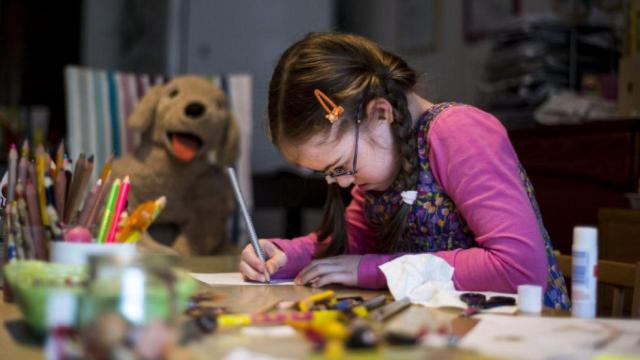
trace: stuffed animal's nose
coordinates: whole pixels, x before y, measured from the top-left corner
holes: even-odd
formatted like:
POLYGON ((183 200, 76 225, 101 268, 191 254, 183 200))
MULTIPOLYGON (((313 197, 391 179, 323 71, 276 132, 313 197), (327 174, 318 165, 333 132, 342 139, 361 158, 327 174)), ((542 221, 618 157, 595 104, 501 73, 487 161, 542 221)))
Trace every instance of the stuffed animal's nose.
POLYGON ((205 111, 205 108, 203 104, 199 102, 191 102, 186 106, 185 110, 185 114, 189 117, 193 118, 197 118, 201 116, 205 111))

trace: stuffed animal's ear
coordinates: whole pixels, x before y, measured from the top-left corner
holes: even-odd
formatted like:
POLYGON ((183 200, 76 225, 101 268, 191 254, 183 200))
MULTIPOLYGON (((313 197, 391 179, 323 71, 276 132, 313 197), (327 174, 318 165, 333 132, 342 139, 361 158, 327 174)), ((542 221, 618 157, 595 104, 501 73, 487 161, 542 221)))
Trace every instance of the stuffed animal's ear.
POLYGON ((225 167, 233 165, 239 156, 240 146, 240 129, 234 115, 230 114, 226 128, 226 132, 220 142, 216 150, 217 165, 218 164, 225 167))
POLYGON ((163 86, 161 85, 156 85, 147 91, 142 99, 133 110, 128 120, 129 127, 142 133, 146 132, 151 127, 153 118, 154 118, 157 105, 158 104, 163 86))

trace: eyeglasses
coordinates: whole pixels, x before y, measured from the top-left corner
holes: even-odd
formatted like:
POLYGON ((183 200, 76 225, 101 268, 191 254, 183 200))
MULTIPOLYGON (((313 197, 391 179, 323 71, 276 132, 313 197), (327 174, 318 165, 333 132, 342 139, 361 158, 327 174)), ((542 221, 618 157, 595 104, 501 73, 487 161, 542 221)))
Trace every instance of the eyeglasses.
POLYGON ((481 310, 488 309, 501 306, 512 306, 516 304, 516 300, 512 297, 506 296, 493 296, 488 299, 484 294, 478 293, 464 293, 460 295, 460 300, 467 304, 468 308, 462 312, 461 316, 465 316, 467 317, 475 314, 481 310))
POLYGON ((359 133, 359 127, 362 120, 361 117, 361 110, 362 106, 360 105, 358 109, 356 117, 355 138, 355 144, 352 168, 351 170, 347 170, 342 165, 332 170, 330 170, 324 173, 325 177, 335 178, 343 176, 354 176, 357 172, 357 157, 358 153, 359 133))

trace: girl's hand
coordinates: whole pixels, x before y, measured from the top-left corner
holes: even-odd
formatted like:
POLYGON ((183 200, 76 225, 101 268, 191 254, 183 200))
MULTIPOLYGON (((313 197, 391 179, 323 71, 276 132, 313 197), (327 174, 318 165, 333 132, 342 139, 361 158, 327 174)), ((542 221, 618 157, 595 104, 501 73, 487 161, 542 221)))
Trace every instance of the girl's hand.
POLYGON ((358 267, 361 257, 360 255, 341 255, 339 256, 331 257, 312 261, 308 266, 299 273, 295 280, 295 284, 300 285, 308 284, 313 287, 321 287, 330 284, 340 284, 348 286, 357 286, 358 280, 358 267))
POLYGON ((252 245, 248 244, 243 250, 241 254, 241 259, 239 267, 239 270, 246 279, 262 282, 266 280, 264 275, 266 263, 266 269, 270 275, 274 273, 287 263, 287 255, 269 240, 260 239, 259 241, 260 245, 264 251, 266 260, 265 264, 263 264, 257 255, 252 245))

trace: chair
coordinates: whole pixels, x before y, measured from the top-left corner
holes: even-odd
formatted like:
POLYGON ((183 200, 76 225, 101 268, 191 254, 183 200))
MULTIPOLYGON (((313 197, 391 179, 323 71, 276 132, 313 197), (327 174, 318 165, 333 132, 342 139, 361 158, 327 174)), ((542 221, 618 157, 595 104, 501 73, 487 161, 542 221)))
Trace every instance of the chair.
MULTIPOLYGON (((65 81, 67 109, 67 134, 66 141, 70 156, 75 159, 82 152, 95 155, 94 177, 110 155, 119 156, 130 153, 137 143, 137 134, 128 130, 127 120, 137 103, 152 86, 170 81, 168 77, 160 75, 137 74, 115 71, 111 71, 74 66, 66 66, 65 71, 65 81)), ((240 153, 236 166, 241 188, 245 196, 249 208, 253 208, 253 196, 250 165, 251 141, 253 127, 252 114, 252 78, 248 73, 210 76, 211 81, 226 93, 232 110, 235 114, 241 130, 240 153)), ((231 238, 235 241, 239 239, 243 228, 236 219, 232 224, 231 238)))
MULTIPOLYGON (((640 262, 633 264, 607 260, 599 260, 597 267, 599 284, 605 284, 613 287, 613 299, 611 316, 616 317, 622 317, 623 315, 625 293, 630 289, 632 302, 631 313, 631 318, 640 318, 640 262)), ((558 265, 565 277, 569 277, 572 272, 572 257, 568 255, 557 254, 556 257, 558 265)))
POLYGON ((640 240, 640 210, 636 210, 619 208, 599 208, 598 216, 599 256, 604 259, 632 263, 640 261, 640 249, 637 245, 640 240))

